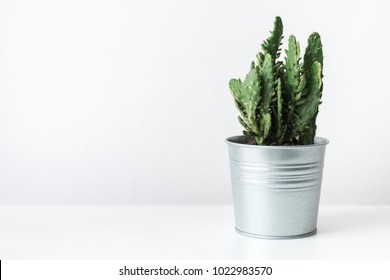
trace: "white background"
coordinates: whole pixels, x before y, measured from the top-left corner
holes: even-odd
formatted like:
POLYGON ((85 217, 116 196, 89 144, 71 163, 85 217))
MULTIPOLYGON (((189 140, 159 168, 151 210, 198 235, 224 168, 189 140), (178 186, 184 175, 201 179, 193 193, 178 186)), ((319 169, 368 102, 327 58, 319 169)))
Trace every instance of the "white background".
POLYGON ((326 204, 390 204, 390 167, 389 127, 390 101, 389 10, 386 1, 176 1, 130 1, 106 0, 30 1, 0 0, 0 204, 134 204, 231 203, 231 196, 227 149, 223 138, 242 133, 236 119, 237 113, 227 85, 230 78, 244 76, 260 47, 261 41, 267 37, 275 16, 280 15, 284 22, 286 39, 292 32, 305 48, 308 35, 317 30, 322 36, 325 57, 323 102, 318 120, 318 135, 329 138, 321 203, 326 204))

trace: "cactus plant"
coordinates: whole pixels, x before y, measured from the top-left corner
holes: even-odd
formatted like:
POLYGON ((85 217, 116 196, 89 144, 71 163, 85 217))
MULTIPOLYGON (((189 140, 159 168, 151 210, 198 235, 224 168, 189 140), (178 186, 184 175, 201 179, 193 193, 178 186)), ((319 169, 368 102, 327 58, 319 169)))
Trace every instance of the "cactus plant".
POLYGON ((316 120, 323 90, 323 56, 321 39, 319 34, 314 32, 309 36, 307 47, 302 60, 300 53, 300 45, 292 34, 288 41, 288 47, 284 61, 279 60, 283 35, 283 25, 280 17, 276 17, 273 30, 269 38, 264 41, 261 46, 262 51, 256 55, 256 62, 252 62, 248 73, 243 81, 239 79, 230 79, 229 87, 234 98, 235 103, 240 113, 238 120, 244 128, 243 134, 253 139, 247 144, 268 145, 304 145, 313 144, 316 131, 316 120))

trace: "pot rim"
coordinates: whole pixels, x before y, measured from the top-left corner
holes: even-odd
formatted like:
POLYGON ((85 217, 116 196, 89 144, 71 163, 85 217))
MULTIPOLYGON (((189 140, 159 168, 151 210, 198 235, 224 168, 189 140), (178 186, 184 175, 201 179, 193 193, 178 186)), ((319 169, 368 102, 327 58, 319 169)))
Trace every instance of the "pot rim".
POLYGON ((271 149, 288 149, 286 150, 294 149, 311 148, 309 147, 321 146, 329 144, 329 140, 328 139, 323 137, 315 136, 315 144, 303 145, 279 146, 267 145, 254 145, 246 144, 238 142, 239 139, 247 138, 247 136, 241 135, 235 135, 237 136, 232 136, 225 139, 225 143, 229 145, 237 146, 240 147, 244 147, 248 148, 248 147, 252 148, 271 149))

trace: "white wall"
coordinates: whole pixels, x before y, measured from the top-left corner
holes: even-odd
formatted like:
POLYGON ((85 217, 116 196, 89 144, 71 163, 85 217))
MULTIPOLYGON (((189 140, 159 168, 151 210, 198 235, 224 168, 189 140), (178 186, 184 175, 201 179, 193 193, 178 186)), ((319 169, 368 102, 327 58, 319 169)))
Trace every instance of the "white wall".
POLYGON ((237 114, 227 86, 229 78, 244 76, 261 43, 272 27, 274 15, 283 17, 286 38, 293 32, 304 48, 308 34, 316 30, 322 35, 325 57, 325 84, 323 102, 318 120, 318 134, 332 140, 327 152, 322 204, 390 204, 390 149, 389 106, 390 102, 389 79, 390 75, 389 36, 390 17, 386 1, 194 1, 128 1, 110 0, 102 1, 82 0, 52 1, 2 0, 0 4, 0 204, 45 203, 49 204, 78 203, 231 203, 231 195, 227 151, 224 138, 242 132, 236 121, 237 114))

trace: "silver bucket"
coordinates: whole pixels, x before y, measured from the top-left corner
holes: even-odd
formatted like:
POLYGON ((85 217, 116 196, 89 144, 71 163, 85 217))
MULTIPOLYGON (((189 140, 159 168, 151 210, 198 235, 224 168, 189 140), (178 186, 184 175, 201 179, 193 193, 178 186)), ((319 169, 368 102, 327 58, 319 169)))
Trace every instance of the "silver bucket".
POLYGON ((314 145, 278 146, 264 146, 243 144, 248 142, 246 136, 235 136, 226 139, 229 151, 235 217, 236 229, 239 233, 252 237, 274 239, 286 239, 306 237, 316 233, 323 167, 326 146, 329 142, 326 138, 316 137, 314 145))

